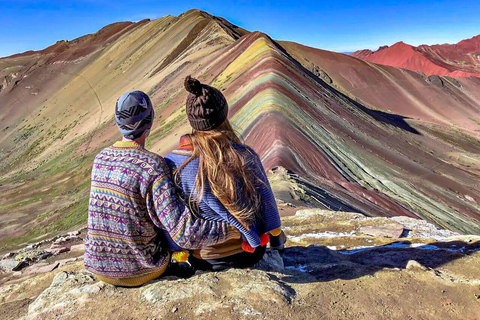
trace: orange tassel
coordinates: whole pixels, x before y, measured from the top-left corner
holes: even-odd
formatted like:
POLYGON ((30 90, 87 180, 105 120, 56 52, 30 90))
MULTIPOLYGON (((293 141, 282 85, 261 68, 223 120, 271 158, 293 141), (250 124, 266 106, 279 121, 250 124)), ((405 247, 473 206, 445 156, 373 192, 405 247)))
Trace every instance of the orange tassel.
POLYGON ((246 243, 245 239, 242 244, 242 247, 243 251, 250 252, 248 253, 253 253, 255 250, 255 248, 251 247, 247 241, 246 243))
MULTIPOLYGON (((242 244, 242 250, 250 253, 253 253, 255 250, 248 242, 244 240, 242 244)), ((261 244, 259 245, 263 246, 267 245, 269 241, 269 235, 267 234, 262 234, 260 237, 261 244)))
POLYGON ((269 237, 268 234, 262 234, 260 237, 261 242, 261 246, 263 246, 267 245, 269 241, 269 237))

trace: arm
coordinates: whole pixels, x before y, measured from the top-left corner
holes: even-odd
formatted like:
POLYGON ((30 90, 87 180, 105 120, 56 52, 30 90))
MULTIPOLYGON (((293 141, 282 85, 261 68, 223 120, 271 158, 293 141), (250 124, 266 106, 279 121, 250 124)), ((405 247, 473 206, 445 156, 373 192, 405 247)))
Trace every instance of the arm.
POLYGON ((216 244, 226 241, 228 227, 226 223, 215 221, 208 221, 194 216, 186 205, 178 198, 170 175, 170 171, 164 161, 159 171, 154 177, 146 197, 147 206, 150 217, 156 226, 166 231, 177 245, 185 249, 197 249, 204 246, 216 244))
POLYGON ((266 224, 266 232, 270 232, 272 235, 277 236, 281 231, 280 227, 281 225, 280 217, 274 195, 268 180, 267 176, 260 159, 253 149, 249 148, 248 149, 251 154, 251 164, 254 171, 255 176, 259 179, 257 188, 261 196, 262 206, 262 216, 266 224))

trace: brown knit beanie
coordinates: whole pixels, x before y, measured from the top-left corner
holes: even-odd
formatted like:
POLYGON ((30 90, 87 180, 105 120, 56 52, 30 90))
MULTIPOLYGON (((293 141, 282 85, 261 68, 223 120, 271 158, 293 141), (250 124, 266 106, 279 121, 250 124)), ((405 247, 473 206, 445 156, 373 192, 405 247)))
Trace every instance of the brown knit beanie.
POLYGON ((186 105, 186 113, 191 126, 196 130, 201 131, 206 131, 211 130, 217 127, 227 119, 228 109, 228 105, 226 100, 222 93, 217 89, 208 85, 200 83, 198 80, 187 76, 184 83, 185 89, 190 92, 187 98, 186 105))

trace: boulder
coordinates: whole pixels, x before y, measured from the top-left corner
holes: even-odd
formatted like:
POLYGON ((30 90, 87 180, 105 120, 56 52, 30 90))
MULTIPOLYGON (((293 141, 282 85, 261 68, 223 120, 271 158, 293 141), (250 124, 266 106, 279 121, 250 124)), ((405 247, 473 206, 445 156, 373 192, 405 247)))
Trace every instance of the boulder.
POLYGON ((1 268, 7 271, 17 271, 22 269, 28 266, 28 263, 25 261, 18 261, 14 259, 6 259, 0 261, 0 268, 1 268))
POLYGON ((85 250, 85 246, 82 242, 82 244, 72 245, 70 248, 71 251, 79 250, 83 251, 85 250))
POLYGON ((267 271, 284 272, 285 268, 283 259, 280 254, 277 250, 272 250, 268 249, 261 261, 256 264, 255 268, 258 269, 267 271))
POLYGON ((68 258, 70 259, 65 259, 57 261, 59 262, 59 265, 60 267, 65 265, 69 263, 77 261, 77 258, 68 258))
POLYGON ((60 254, 66 252, 70 251, 70 248, 66 247, 55 247, 57 248, 52 248, 49 251, 50 253, 55 256, 60 254))
POLYGON ((17 254, 15 257, 15 260, 20 261, 26 260, 27 261, 36 261, 47 258, 50 254, 47 251, 39 249, 35 249, 33 250, 25 251, 17 254))
POLYGON ((16 254, 14 252, 10 252, 6 254, 1 258, 3 259, 7 259, 12 257, 16 254))
POLYGON ((429 270, 424 266, 420 264, 420 263, 415 260, 410 260, 407 262, 406 269, 409 270, 420 270, 424 271, 429 270))
POLYGON ((43 266, 39 266, 35 265, 32 269, 27 272, 27 274, 45 273, 50 272, 54 270, 59 266, 59 262, 54 262, 56 263, 48 264, 43 266))
POLYGON ((393 238, 401 238, 404 231, 404 226, 399 223, 390 223, 385 225, 377 226, 365 226, 360 228, 359 231, 360 232, 364 234, 376 237, 393 238))
POLYGON ((205 317, 213 316, 218 308, 230 308, 234 313, 262 315, 262 310, 256 308, 260 305, 287 305, 291 300, 294 294, 292 290, 278 281, 271 281, 271 276, 264 271, 247 269, 231 269, 221 272, 206 272, 187 279, 175 280, 160 279, 139 289, 142 298, 145 302, 153 305, 157 308, 162 308, 172 302, 178 303, 192 299, 203 302, 196 307, 195 314, 205 317))
POLYGON ((85 270, 75 273, 59 272, 54 278, 50 286, 46 289, 29 305, 27 319, 44 318, 42 314, 61 314, 64 316, 74 313, 79 305, 84 303, 88 298, 95 299, 94 295, 100 292, 105 286, 113 287, 101 282, 98 282, 93 274, 85 270))

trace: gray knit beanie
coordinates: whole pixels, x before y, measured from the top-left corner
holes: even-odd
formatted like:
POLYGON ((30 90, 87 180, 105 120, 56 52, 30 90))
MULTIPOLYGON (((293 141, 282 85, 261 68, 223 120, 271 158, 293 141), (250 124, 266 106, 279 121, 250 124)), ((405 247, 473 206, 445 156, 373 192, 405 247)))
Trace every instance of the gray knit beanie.
POLYGON ((151 128, 153 123, 154 113, 151 101, 147 94, 141 91, 132 91, 122 94, 117 101, 116 106, 115 118, 118 127, 122 135, 126 138, 132 140, 140 137, 143 133, 151 128))

